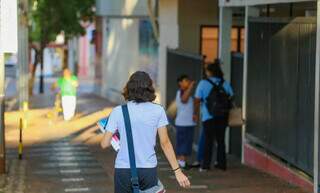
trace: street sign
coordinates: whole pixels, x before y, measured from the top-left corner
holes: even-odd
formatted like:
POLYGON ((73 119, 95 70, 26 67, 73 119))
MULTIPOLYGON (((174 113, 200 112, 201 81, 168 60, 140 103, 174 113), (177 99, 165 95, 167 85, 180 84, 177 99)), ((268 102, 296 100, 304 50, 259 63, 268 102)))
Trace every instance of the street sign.
POLYGON ((18 40, 17 23, 17 0, 0 0, 0 49, 2 53, 17 53, 18 40))

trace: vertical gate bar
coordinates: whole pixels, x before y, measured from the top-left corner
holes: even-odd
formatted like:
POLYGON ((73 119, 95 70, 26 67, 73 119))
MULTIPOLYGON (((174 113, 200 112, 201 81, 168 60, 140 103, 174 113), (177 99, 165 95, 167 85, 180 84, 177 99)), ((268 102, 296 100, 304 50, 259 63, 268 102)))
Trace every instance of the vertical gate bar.
POLYGON ((319 97, 320 91, 320 62, 320 12, 320 0, 318 0, 317 3, 317 30, 316 49, 316 53, 315 82, 315 101, 314 122, 314 193, 318 193, 319 191, 319 115, 320 95, 319 97))
POLYGON ((4 54, 0 49, 0 174, 4 174, 5 172, 5 143, 4 134, 5 130, 4 125, 4 116, 5 108, 4 104, 5 100, 5 87, 4 89, 5 83, 5 69, 4 58, 4 54))
MULTIPOLYGON (((258 9, 254 7, 246 6, 245 9, 245 41, 244 50, 245 48, 244 55, 243 74, 243 102, 242 100, 243 116, 244 120, 247 120, 247 84, 248 78, 247 80, 248 72, 248 49, 249 25, 249 17, 254 16, 259 16, 259 11, 258 9)), ((246 140, 245 133, 246 135, 246 123, 245 123, 242 128, 242 151, 241 160, 243 164, 245 161, 244 153, 246 140)))

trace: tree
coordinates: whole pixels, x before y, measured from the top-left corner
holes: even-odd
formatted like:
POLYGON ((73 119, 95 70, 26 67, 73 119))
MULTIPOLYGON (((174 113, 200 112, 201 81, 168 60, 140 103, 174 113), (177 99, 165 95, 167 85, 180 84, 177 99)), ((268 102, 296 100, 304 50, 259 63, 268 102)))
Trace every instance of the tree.
POLYGON ((41 66, 40 85, 39 91, 42 93, 44 92, 43 64, 44 59, 43 52, 45 48, 48 44, 56 39, 57 35, 63 32, 65 36, 65 42, 68 42, 68 39, 77 36, 85 34, 85 30, 81 24, 81 21, 93 20, 94 16, 94 10, 95 0, 32 0, 31 3, 31 15, 30 13, 32 23, 30 27, 30 41, 36 44, 35 48, 36 52, 36 61, 33 66, 31 80, 31 85, 33 85, 38 60, 41 66))

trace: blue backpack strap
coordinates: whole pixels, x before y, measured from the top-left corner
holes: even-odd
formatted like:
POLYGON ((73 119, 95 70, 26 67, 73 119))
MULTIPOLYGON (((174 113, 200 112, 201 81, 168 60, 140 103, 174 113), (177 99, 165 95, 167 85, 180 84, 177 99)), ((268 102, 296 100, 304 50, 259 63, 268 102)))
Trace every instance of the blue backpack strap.
POLYGON ((135 158, 134 145, 133 140, 132 131, 129 113, 127 103, 126 105, 122 105, 122 109, 124 120, 126 132, 128 149, 129 155, 130 164, 131 176, 131 180, 133 191, 133 193, 139 193, 140 191, 138 176, 138 172, 137 171, 135 158))
POLYGON ((204 80, 208 81, 213 87, 214 89, 215 87, 224 91, 225 93, 226 91, 224 87, 223 87, 225 80, 223 79, 220 80, 218 84, 213 82, 211 79, 208 78, 204 80))

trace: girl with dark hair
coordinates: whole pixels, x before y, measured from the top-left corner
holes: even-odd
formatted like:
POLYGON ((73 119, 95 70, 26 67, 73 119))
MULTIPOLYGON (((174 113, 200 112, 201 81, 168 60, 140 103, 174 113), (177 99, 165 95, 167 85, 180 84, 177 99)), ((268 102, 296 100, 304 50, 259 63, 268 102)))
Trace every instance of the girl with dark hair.
MULTIPOLYGON (((167 128, 168 122, 165 111, 162 106, 153 103, 156 97, 152 81, 148 74, 144 72, 138 71, 131 76, 123 91, 123 95, 126 100, 129 113, 132 130, 133 142, 135 153, 136 165, 138 169, 138 178, 140 189, 145 190, 157 185, 158 181, 157 170, 157 159, 155 149, 157 132, 159 136, 161 147, 171 166, 173 172, 180 186, 186 188, 190 186, 190 183, 188 179, 183 173, 178 164, 172 145, 168 136, 167 128)), ((121 106, 114 108, 109 117, 106 127, 106 132, 101 143, 102 148, 106 148, 110 146, 111 140, 113 135, 117 130, 120 134, 120 149, 117 155, 115 166, 115 174, 114 178, 115 182, 115 193, 132 193, 130 166, 128 151, 125 125, 121 106)))
MULTIPOLYGON (((216 59, 215 62, 207 65, 206 70, 207 79, 201 80, 198 85, 196 90, 195 97, 195 107, 194 116, 195 118, 199 117, 200 111, 201 109, 201 121, 203 122, 204 142, 204 154, 203 159, 201 165, 200 171, 206 171, 210 169, 214 142, 217 144, 217 163, 215 167, 222 170, 226 170, 227 168, 226 152, 225 145, 225 134, 226 128, 228 124, 228 114, 220 115, 210 113, 208 109, 208 98, 214 88, 224 92, 231 98, 233 95, 233 91, 230 83, 224 80, 223 73, 220 66, 221 63, 219 59, 216 59)), ((210 101, 214 103, 217 103, 217 101, 210 101)))

